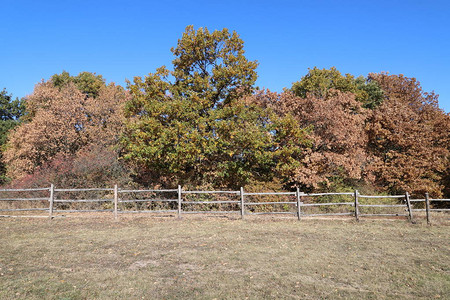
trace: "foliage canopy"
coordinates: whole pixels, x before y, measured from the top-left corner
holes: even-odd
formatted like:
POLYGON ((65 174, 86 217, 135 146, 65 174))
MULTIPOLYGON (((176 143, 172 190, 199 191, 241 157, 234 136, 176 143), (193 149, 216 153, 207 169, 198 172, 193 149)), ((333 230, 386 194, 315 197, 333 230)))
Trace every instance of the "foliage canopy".
POLYGON ((106 82, 103 76, 84 71, 74 77, 65 71, 37 84, 32 94, 22 100, 14 100, 4 89, 0 94, 0 144, 2 148, 1 180, 5 180, 5 165, 9 177, 22 186, 42 184, 48 182, 77 186, 88 180, 96 187, 115 183, 170 186, 174 185, 235 188, 246 185, 247 190, 263 185, 267 188, 299 187, 304 191, 331 191, 370 187, 382 193, 403 193, 407 191, 418 197, 429 191, 432 197, 450 196, 450 116, 438 108, 438 95, 424 92, 416 79, 386 73, 370 74, 366 77, 340 73, 335 67, 328 69, 313 68, 289 89, 276 93, 255 87, 257 62, 246 59, 243 42, 238 34, 224 29, 211 32, 206 28, 188 26, 171 52, 175 55, 170 67, 162 66, 154 72, 127 82, 127 89, 106 82))
POLYGON ((0 183, 3 183, 8 179, 5 177, 6 173, 6 166, 2 159, 3 157, 4 146, 7 140, 9 132, 19 124, 21 118, 25 112, 25 108, 22 100, 17 99, 13 100, 11 95, 5 89, 0 92, 0 153, 0 183))
POLYGON ((300 156, 305 144, 304 133, 291 117, 280 118, 273 113, 258 106, 245 103, 244 97, 250 95, 257 77, 255 70, 258 63, 249 61, 244 57, 243 42, 234 31, 231 35, 227 29, 210 33, 206 28, 195 30, 189 25, 176 47, 172 51, 176 57, 173 61, 173 71, 162 68, 144 78, 137 77, 127 85, 133 98, 126 105, 127 128, 123 141, 126 160, 133 164, 140 173, 148 176, 144 181, 165 179, 168 183, 175 181, 192 184, 210 183, 227 186, 244 184, 253 179, 262 180, 270 180, 276 173, 285 172, 296 164, 295 156, 300 156))
POLYGON ((450 162, 450 116, 438 108, 438 96, 433 93, 425 93, 416 79, 406 77, 402 75, 391 75, 384 73, 369 75, 370 79, 377 82, 383 89, 387 96, 383 103, 371 114, 367 122, 368 148, 373 159, 369 170, 375 174, 377 186, 382 186, 394 193, 408 191, 422 195, 427 191, 434 196, 442 196, 442 192, 445 186, 444 177, 449 168, 450 162))
MULTIPOLYGON (((122 88, 113 84, 101 86, 97 92, 96 97, 91 96, 76 86, 72 79, 68 80, 64 84, 59 81, 55 84, 54 80, 55 76, 51 80, 38 84, 31 95, 26 98, 25 102, 27 110, 26 121, 22 123, 10 133, 3 160, 8 164, 8 173, 11 178, 20 178, 27 174, 33 173, 35 169, 58 157, 75 155, 81 149, 93 144, 101 144, 107 147, 117 144, 122 127, 122 106, 128 95, 122 88)), ((60 76, 67 76, 66 72, 60 76)), ((86 73, 86 72, 80 74, 77 78, 86 73)))
POLYGON ((333 95, 337 91, 354 94, 356 99, 362 103, 365 108, 370 108, 372 109, 379 105, 384 99, 383 91, 376 82, 367 77, 367 79, 362 76, 355 78, 353 75, 349 74, 342 75, 334 66, 329 69, 319 69, 315 67, 308 70, 308 72, 300 81, 294 82, 291 89, 294 94, 302 98, 306 98, 307 94, 318 99, 325 99, 333 95))

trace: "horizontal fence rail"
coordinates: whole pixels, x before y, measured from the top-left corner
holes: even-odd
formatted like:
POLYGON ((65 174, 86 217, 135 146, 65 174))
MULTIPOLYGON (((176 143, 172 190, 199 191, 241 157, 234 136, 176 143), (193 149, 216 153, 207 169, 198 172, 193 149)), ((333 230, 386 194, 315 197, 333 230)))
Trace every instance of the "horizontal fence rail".
POLYGON ((301 203, 301 206, 321 206, 338 205, 347 205, 354 206, 354 203, 350 202, 346 202, 344 203, 311 203, 307 204, 301 203))
MULTIPOLYGON (((50 196, 49 194, 50 188, 38 188, 16 189, 0 189, 0 212, 8 213, 21 212, 49 212, 49 204, 50 196)), ((3 216, 7 217, 12 216, 8 214, 3 216)), ((42 217, 41 215, 36 217, 42 217)))
POLYGON ((238 194, 241 192, 237 191, 182 191, 182 194, 238 194))
POLYGON ((404 195, 391 195, 383 196, 375 195, 377 196, 365 195, 359 195, 360 198, 403 198, 406 196, 404 195))
POLYGON ((306 197, 319 196, 325 196, 342 195, 352 195, 355 193, 310 193, 308 194, 303 194, 302 196, 306 197))
POLYGON ((152 189, 134 190, 124 190, 118 189, 118 193, 136 193, 153 192, 178 192, 178 190, 176 189, 152 189))
POLYGON ((355 214, 357 221, 361 217, 392 217, 396 216, 407 217, 411 222, 413 218, 412 213, 411 204, 409 200, 409 196, 408 192, 403 195, 363 195, 358 193, 356 190, 354 194, 355 202, 355 214), (397 204, 375 203, 377 204, 369 203, 361 203, 361 201, 374 200, 381 200, 383 199, 389 199, 390 201, 394 200, 404 202, 401 204, 395 203, 397 204), (403 208, 404 212, 396 212, 394 213, 385 211, 386 208, 403 208), (370 214, 366 209, 371 209, 373 210, 370 214), (360 209, 364 210, 364 212, 360 212, 360 209), (409 212, 405 215, 404 211, 409 212), (378 209, 382 209, 381 211, 378 209))
POLYGON ((22 192, 39 191, 48 191, 51 189, 49 188, 30 188, 26 189, 0 189, 0 192, 22 192))
MULTIPOLYGON (((450 209, 444 209, 446 208, 439 209, 441 208, 437 208, 435 209, 430 209, 430 211, 450 211, 450 209)), ((413 211, 426 211, 426 209, 413 209, 413 211)))
POLYGON ((238 205, 242 202, 237 198, 241 193, 241 191, 232 191, 226 190, 212 191, 188 190, 184 191, 179 185, 179 195, 178 208, 177 212, 179 218, 181 215, 181 213, 186 214, 209 214, 207 213, 216 214, 236 214, 240 211, 236 209, 223 210, 220 205, 224 204, 231 204, 238 205), (235 200, 199 200, 195 201, 183 199, 183 195, 197 195, 201 196, 214 195, 235 195, 235 200), (182 206, 186 206, 184 205, 188 205, 191 207, 198 207, 198 205, 219 205, 219 210, 182 210, 182 206))
POLYGON ((180 191, 177 189, 119 189, 116 184, 114 188, 114 216, 116 220, 119 214, 144 214, 155 213, 159 214, 164 213, 172 214, 178 211, 172 208, 162 209, 161 208, 155 209, 147 209, 149 208, 140 209, 136 206, 139 204, 148 204, 146 205, 155 204, 153 205, 159 204, 160 205, 166 203, 166 204, 175 203, 179 202, 179 200, 174 198, 174 194, 180 191), (151 198, 147 195, 143 196, 145 198, 137 199, 139 198, 132 199, 131 194, 158 194, 158 198, 151 198), (123 206, 125 204, 134 204, 134 207, 130 209, 123 206), (161 196, 166 194, 172 195, 168 198, 163 198, 165 197, 161 196), (126 194, 126 198, 119 198, 119 194, 122 195, 126 194))
POLYGON ((38 201, 47 200, 50 198, 1 198, 0 201, 38 201))
POLYGON ((425 193, 425 199, 412 199, 411 201, 415 203, 425 202, 425 209, 422 208, 418 209, 411 209, 414 211, 425 211, 426 213, 426 217, 428 225, 429 224, 431 224, 431 212, 446 212, 450 211, 450 209, 446 208, 434 208, 430 207, 431 202, 450 202, 450 199, 434 199, 430 198, 428 193, 425 193))
POLYGON ((66 199, 62 200, 55 200, 52 202, 57 203, 74 203, 91 202, 111 202, 115 199, 66 199))
POLYGON ((244 195, 294 195, 297 193, 293 192, 263 192, 259 193, 244 193, 244 195))
MULTIPOLYGON (((179 218, 183 214, 240 214, 242 219, 247 215, 265 215, 269 214, 296 215, 299 220, 303 217, 316 216, 354 216, 358 221, 360 217, 387 216, 406 217, 412 221, 414 212, 426 212, 427 222, 431 223, 431 212, 449 212, 450 208, 430 206, 431 203, 441 203, 450 202, 450 199, 438 199, 430 198, 426 192, 424 199, 410 199, 408 192, 403 195, 361 195, 358 191, 333 193, 302 193, 298 188, 293 192, 278 191, 270 192, 245 192, 242 187, 239 191, 221 190, 216 191, 184 190, 179 185, 177 189, 121 189, 116 185, 112 188, 56 188, 52 185, 46 188, 12 189, 0 189, 0 204, 6 203, 10 206, 0 207, 0 212, 48 212, 50 219, 57 213, 108 212, 112 212, 117 220, 119 214, 160 213, 176 214, 179 218), (337 202, 324 202, 325 197, 334 197, 337 202), (32 202, 34 207, 22 207, 26 205, 31 206, 32 202), (424 203, 426 208, 419 207, 424 203), (96 193, 96 197, 89 194, 96 193), (269 202, 266 197, 271 197, 269 202), (24 197, 24 193, 30 197, 24 197), (75 205, 85 205, 80 207, 75 205), (401 211, 391 211, 396 209, 401 211)), ((22 215, 32 217, 32 215, 22 215)))
POLYGON ((372 205, 364 205, 360 204, 359 207, 407 207, 404 205, 383 205, 385 204, 380 205, 376 204, 372 205))
POLYGON ((175 199, 126 199, 122 200, 122 199, 117 201, 120 203, 127 203, 144 202, 176 202, 179 200, 175 199))
POLYGON ((112 191, 115 189, 111 188, 82 188, 78 189, 54 189, 55 192, 78 192, 95 191, 112 191))
POLYGON ((119 214, 132 213, 174 213, 178 211, 176 210, 128 210, 126 211, 118 211, 119 214))

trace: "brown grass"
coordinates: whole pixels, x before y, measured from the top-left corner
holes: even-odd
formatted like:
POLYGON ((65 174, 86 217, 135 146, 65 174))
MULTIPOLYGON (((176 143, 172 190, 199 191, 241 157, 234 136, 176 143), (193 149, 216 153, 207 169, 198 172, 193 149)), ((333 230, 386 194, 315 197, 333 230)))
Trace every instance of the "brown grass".
POLYGON ((422 222, 411 224, 403 220, 367 220, 357 223, 352 220, 306 220, 299 222, 293 219, 250 218, 244 221, 220 217, 204 218, 190 216, 180 220, 169 218, 136 218, 122 217, 118 223, 108 218, 59 218, 52 221, 41 219, 0 219, 0 299, 162 299, 185 298, 216 299, 307 298, 374 298, 446 298, 450 293, 450 272, 449 225, 428 226, 422 222))

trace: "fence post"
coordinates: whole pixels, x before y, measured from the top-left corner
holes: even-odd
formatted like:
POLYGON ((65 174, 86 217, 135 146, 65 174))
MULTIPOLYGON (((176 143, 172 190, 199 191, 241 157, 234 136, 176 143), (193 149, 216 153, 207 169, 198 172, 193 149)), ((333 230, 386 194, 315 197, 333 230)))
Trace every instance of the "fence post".
POLYGON ((410 197, 408 192, 405 193, 405 198, 406 202, 409 215, 409 221, 410 219, 411 223, 413 218, 411 205, 410 201, 410 197))
POLYGON ((299 188, 297 186, 296 190, 297 204, 297 212, 298 220, 301 220, 301 200, 299 188))
POLYGON ((241 219, 244 219, 245 212, 244 203, 244 191, 242 186, 240 189, 240 199, 241 203, 240 201, 241 209, 241 219))
POLYGON ((355 216, 356 220, 359 221, 359 209, 358 194, 358 190, 355 190, 354 194, 355 216))
POLYGON ((427 224, 431 224, 430 208, 429 205, 429 195, 427 191, 425 194, 426 210, 426 212, 427 224))
POLYGON ((50 187, 49 205, 49 215, 50 221, 53 217, 53 213, 54 199, 54 186, 52 183, 50 187))
POLYGON ((181 209, 182 194, 182 190, 181 185, 178 185, 178 209, 177 214, 178 218, 181 218, 181 211, 182 207, 181 209))
POLYGON ((116 221, 118 218, 118 188, 117 184, 115 185, 114 186, 114 217, 116 221))

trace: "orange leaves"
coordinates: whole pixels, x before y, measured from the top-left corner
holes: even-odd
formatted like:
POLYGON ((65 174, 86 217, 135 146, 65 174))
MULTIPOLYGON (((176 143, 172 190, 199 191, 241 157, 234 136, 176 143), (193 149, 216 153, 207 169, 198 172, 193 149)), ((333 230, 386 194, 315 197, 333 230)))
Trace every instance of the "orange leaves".
POLYGON ((96 98, 88 96, 77 88, 72 82, 58 88, 50 81, 38 84, 32 94, 27 97, 26 103, 29 113, 25 122, 20 125, 10 136, 4 156, 4 160, 8 165, 8 175, 15 178, 31 173, 37 167, 59 155, 72 155, 82 148, 93 144, 114 145, 117 141, 122 128, 122 106, 127 98, 127 94, 122 88, 111 85, 101 87, 96 98))
POLYGON ((443 175, 448 167, 449 159, 449 135, 450 129, 449 116, 437 107, 438 96, 432 93, 428 94, 423 92, 418 81, 413 78, 408 78, 401 75, 389 75, 382 73, 380 74, 370 74, 370 78, 378 82, 385 92, 387 97, 383 104, 373 111, 369 119, 367 128, 370 152, 377 158, 377 163, 369 166, 370 170, 376 175, 377 183, 387 188, 392 192, 401 192, 408 191, 421 196, 426 192, 438 197, 442 196, 443 184, 443 175))
POLYGON ((356 101, 354 94, 335 91, 329 98, 316 98, 310 94, 304 98, 297 97, 286 92, 280 98, 279 102, 280 112, 293 114, 303 128, 310 126, 312 130, 310 136, 313 142, 312 150, 307 154, 301 167, 297 172, 297 180, 309 186, 316 187, 321 183, 328 182, 328 178, 338 175, 343 175, 349 178, 360 179, 362 175, 362 166, 367 158, 365 147, 367 139, 364 129, 366 112, 362 107, 360 102, 356 101))

